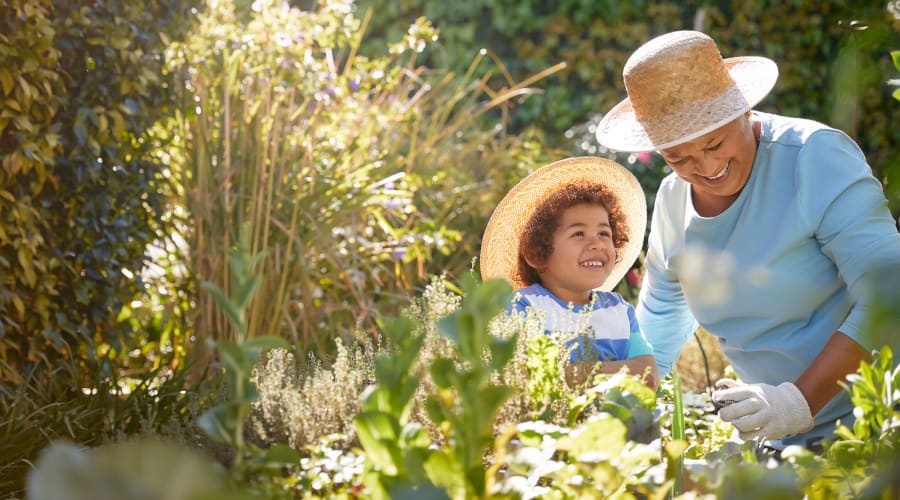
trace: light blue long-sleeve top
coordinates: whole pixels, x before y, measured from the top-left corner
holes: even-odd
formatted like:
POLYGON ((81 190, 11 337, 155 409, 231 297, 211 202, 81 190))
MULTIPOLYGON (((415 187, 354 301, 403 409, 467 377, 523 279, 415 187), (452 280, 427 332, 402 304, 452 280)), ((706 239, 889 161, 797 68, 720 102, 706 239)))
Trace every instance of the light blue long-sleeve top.
POLYGON ((557 332, 572 334, 576 336, 565 343, 570 355, 570 362, 624 360, 643 355, 652 355, 652 349, 640 329, 636 320, 634 308, 617 293, 594 290, 589 304, 572 304, 562 300, 540 284, 535 283, 519 290, 510 306, 510 312, 514 311, 524 313, 535 311, 542 316, 543 325, 546 333, 557 332))
MULTIPOLYGON (((813 121, 754 112, 761 125, 760 142, 749 179, 733 205, 715 217, 700 217, 694 210, 689 183, 673 174, 665 178, 657 194, 649 238, 645 275, 636 310, 638 321, 653 347, 661 376, 669 372, 698 323, 718 337, 723 352, 743 382, 777 385, 785 381, 794 382, 821 351, 834 332, 839 330, 868 349, 879 347, 863 335, 867 309, 865 275, 888 266, 900 266, 900 239, 881 187, 857 145, 842 132, 813 121)), ((815 417, 815 427, 807 433, 782 440, 786 444, 805 444, 809 439, 832 436, 836 420, 852 426, 852 405, 846 392, 841 390, 815 417)))

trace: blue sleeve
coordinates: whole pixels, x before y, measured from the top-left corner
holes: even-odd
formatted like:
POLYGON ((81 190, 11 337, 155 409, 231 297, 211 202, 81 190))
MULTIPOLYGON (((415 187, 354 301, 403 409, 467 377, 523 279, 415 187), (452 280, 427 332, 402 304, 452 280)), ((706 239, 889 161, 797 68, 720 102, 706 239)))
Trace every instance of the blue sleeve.
POLYGON ((664 201, 666 192, 661 188, 657 195, 651 222, 651 228, 645 265, 645 270, 636 310, 636 319, 652 348, 662 378, 671 371, 684 345, 699 324, 689 310, 680 284, 669 268, 663 249, 663 239, 678 234, 683 234, 683 229, 667 219, 667 208, 664 201))
POLYGON ((866 297, 868 279, 882 269, 900 266, 900 239, 880 183, 872 174, 862 152, 849 136, 837 130, 822 130, 811 135, 804 150, 798 155, 797 182, 802 216, 812 228, 823 253, 834 262, 855 303, 850 312, 838 330, 869 349, 875 348, 873 339, 864 339, 865 322, 870 309, 869 301, 866 297))
POLYGON ((627 312, 630 325, 629 346, 627 359, 632 359, 639 356, 648 355, 653 355, 653 350, 640 328, 635 313, 634 308, 629 304, 627 304, 627 312))
POLYGON ((507 314, 511 315, 516 314, 527 314, 527 309, 532 305, 525 296, 517 292, 514 296, 513 300, 507 308, 507 314))

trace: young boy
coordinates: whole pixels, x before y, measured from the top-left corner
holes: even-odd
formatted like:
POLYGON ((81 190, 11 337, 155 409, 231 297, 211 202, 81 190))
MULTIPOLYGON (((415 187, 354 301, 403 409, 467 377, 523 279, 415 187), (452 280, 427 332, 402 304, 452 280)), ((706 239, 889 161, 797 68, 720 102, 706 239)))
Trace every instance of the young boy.
POLYGON ((616 373, 624 366, 655 390, 658 383, 658 371, 651 348, 637 324, 633 307, 618 294, 610 291, 623 277, 639 255, 646 223, 646 201, 640 184, 628 170, 613 161, 590 157, 565 159, 543 167, 525 178, 510 191, 493 212, 483 238, 481 254, 481 273, 484 280, 497 277, 506 278, 518 291, 511 310, 526 312, 532 309, 542 315, 546 332, 560 332, 572 338, 566 344, 571 356, 565 375, 570 386, 582 384, 594 373, 616 373))

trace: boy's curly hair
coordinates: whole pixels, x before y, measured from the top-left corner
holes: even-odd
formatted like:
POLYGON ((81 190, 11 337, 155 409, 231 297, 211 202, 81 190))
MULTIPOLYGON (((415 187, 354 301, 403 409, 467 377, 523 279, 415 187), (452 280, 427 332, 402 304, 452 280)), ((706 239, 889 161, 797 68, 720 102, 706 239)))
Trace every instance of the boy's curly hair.
POLYGON ((538 270, 530 266, 525 259, 526 254, 533 262, 545 263, 553 251, 552 240, 559 223, 560 215, 566 209, 579 204, 600 205, 607 210, 612 231, 614 247, 617 251, 616 262, 620 260, 619 251, 628 241, 628 228, 625 215, 616 195, 601 184, 568 184, 557 190, 538 206, 524 227, 520 236, 518 255, 518 276, 521 282, 531 284, 540 282, 538 270))

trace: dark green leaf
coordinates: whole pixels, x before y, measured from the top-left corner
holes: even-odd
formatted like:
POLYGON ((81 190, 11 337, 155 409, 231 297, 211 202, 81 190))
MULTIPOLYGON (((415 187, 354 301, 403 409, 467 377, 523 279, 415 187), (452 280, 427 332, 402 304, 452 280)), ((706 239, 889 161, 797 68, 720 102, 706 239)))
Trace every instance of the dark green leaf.
POLYGON ((198 426, 211 438, 216 441, 224 443, 231 443, 234 427, 231 415, 225 405, 219 405, 209 410, 201 415, 198 420, 198 426))
POLYGON ((266 461, 274 465, 295 465, 299 463, 301 457, 299 453, 291 447, 285 444, 280 444, 274 446, 266 451, 265 454, 266 461))

